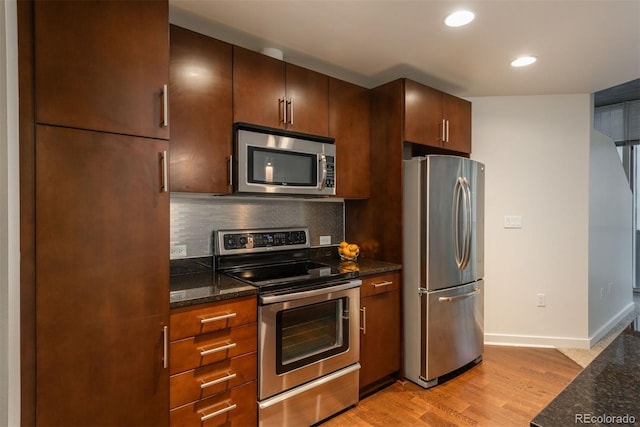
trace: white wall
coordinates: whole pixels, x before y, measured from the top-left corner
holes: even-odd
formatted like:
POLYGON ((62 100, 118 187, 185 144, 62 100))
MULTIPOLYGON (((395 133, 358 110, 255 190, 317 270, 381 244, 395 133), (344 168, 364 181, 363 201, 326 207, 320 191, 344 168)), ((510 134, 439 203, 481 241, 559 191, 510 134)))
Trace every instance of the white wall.
POLYGON ((19 329, 19 201, 18 140, 17 41, 16 0, 0 1, 0 425, 15 426, 20 425, 20 352, 19 329))
POLYGON ((590 95, 555 95, 550 96, 481 97, 469 99, 473 102, 473 158, 486 164, 485 251, 485 343, 589 348, 588 281, 589 191, 590 95), (504 215, 522 216, 522 229, 504 229, 504 215), (536 307, 538 293, 546 295, 546 307, 536 307))
POLYGON ((612 139, 595 130, 591 134, 589 221, 589 334, 592 345, 613 326, 634 309, 633 298, 633 253, 632 194, 618 154, 612 139))

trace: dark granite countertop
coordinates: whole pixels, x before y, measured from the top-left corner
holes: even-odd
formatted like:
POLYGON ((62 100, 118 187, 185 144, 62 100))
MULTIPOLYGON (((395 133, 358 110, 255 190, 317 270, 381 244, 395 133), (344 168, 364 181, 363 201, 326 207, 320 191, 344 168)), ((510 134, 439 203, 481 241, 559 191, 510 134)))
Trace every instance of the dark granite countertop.
POLYGON ((636 319, 608 346, 548 405, 531 421, 531 426, 540 427, 564 426, 582 424, 598 426, 617 425, 640 425, 640 395, 638 391, 640 386, 640 318, 636 319))
MULTIPOLYGON (((213 271, 213 257, 208 257, 199 258, 171 260, 170 293, 170 308, 176 308, 212 302, 257 294, 257 288, 246 283, 213 271)), ((315 260, 340 268, 356 268, 360 277, 402 270, 401 265, 363 258, 359 259, 357 263, 342 263, 333 251, 320 251, 313 254, 315 260)))

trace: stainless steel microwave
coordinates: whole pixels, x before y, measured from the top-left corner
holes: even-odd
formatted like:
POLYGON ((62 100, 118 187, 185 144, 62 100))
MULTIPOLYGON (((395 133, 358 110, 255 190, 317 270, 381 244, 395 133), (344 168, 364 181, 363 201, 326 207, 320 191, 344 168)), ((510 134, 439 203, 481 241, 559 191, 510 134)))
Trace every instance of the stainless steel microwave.
POLYGON ((335 165, 336 148, 331 138, 318 137, 247 125, 235 125, 235 156, 237 160, 237 168, 234 177, 236 193, 279 194, 317 196, 332 196, 336 194, 335 165))

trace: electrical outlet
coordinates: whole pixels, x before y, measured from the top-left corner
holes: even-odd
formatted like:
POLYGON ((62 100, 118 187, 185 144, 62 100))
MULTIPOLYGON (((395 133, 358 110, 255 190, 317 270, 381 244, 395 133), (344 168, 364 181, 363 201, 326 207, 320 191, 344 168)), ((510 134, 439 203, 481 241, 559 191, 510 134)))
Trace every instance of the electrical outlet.
POLYGON ((504 218, 504 228, 507 229, 521 229, 522 227, 522 217, 517 215, 505 215, 504 218))
POLYGON ((546 305, 546 295, 541 293, 537 294, 537 306, 540 307, 545 307, 546 305))
POLYGON ((187 246, 185 245, 172 245, 170 248, 170 259, 185 257, 187 256, 187 246))
POLYGON ((331 237, 330 235, 328 236, 320 236, 320 245, 330 245, 331 243, 331 237))

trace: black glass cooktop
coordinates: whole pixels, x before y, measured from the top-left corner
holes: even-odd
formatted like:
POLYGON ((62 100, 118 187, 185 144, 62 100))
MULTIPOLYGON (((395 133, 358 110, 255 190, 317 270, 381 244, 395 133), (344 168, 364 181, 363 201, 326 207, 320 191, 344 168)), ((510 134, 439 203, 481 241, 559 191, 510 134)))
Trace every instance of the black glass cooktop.
POLYGON ((301 261, 288 263, 274 264, 237 269, 226 270, 221 272, 230 276, 246 282, 258 287, 260 293, 271 292, 283 290, 299 290, 309 288, 315 288, 342 279, 349 279, 356 276, 357 272, 341 272, 338 268, 324 264, 311 261, 301 261))

